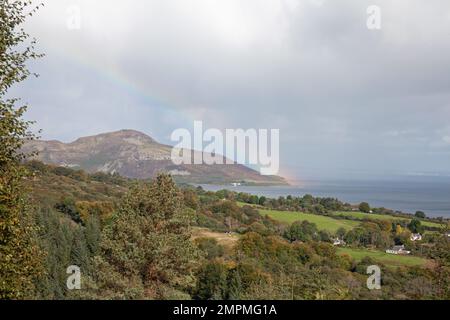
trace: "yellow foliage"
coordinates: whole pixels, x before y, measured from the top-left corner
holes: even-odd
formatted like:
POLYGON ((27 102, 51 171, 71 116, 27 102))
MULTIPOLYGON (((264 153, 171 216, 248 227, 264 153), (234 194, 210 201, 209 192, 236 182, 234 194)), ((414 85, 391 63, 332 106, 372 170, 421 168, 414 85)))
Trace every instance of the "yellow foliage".
POLYGON ((78 211, 83 222, 86 222, 89 217, 93 215, 98 217, 102 223, 106 221, 112 214, 114 210, 114 204, 110 202, 102 201, 96 201, 92 202, 86 201, 79 201, 75 203, 77 211, 78 211))

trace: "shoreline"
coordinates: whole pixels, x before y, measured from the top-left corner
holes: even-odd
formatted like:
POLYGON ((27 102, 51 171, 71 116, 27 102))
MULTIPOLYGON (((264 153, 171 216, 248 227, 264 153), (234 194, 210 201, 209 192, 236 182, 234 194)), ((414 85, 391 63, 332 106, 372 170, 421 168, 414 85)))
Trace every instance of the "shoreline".
POLYGON ((435 218, 442 217, 446 219, 450 219, 450 200, 447 195, 450 194, 450 183, 440 184, 441 183, 412 184, 406 181, 335 181, 323 181, 319 182, 315 181, 315 184, 306 184, 303 186, 295 186, 291 185, 285 186, 238 185, 238 186, 229 185, 207 184, 192 184, 195 186, 200 186, 206 190, 211 191, 217 191, 223 189, 238 192, 243 192, 260 196, 264 196, 272 198, 285 197, 289 195, 296 196, 302 196, 306 194, 310 194, 316 197, 328 198, 336 198, 341 201, 353 204, 357 204, 363 202, 367 202, 373 207, 386 208, 406 214, 413 214, 417 211, 423 211, 431 218, 435 218))

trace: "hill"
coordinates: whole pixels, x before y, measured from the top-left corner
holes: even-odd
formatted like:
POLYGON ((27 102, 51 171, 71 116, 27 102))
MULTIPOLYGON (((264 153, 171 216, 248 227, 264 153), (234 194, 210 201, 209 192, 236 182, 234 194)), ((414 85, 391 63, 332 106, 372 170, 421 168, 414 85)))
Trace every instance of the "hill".
POLYGON ((94 172, 117 173, 125 177, 131 178, 146 179, 154 177, 160 171, 170 172, 178 182, 221 184, 237 182, 252 184, 283 185, 288 183, 282 178, 277 176, 262 176, 256 171, 240 164, 214 165, 174 165, 171 160, 171 146, 161 144, 145 134, 134 130, 122 130, 120 131, 80 138, 70 143, 65 143, 58 141, 44 141, 40 140, 27 142, 22 150, 26 153, 39 152, 33 159, 49 164, 77 169, 82 169, 90 173, 94 172))

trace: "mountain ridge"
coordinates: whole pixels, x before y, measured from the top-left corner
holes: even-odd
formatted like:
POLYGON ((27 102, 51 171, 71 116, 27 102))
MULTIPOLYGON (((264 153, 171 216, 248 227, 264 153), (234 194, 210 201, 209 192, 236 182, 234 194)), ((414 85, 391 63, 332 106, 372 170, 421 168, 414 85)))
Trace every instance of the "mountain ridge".
POLYGON ((163 171, 171 173, 178 182, 194 183, 226 184, 239 182, 244 184, 277 185, 284 185, 288 184, 284 178, 277 176, 264 176, 252 169, 237 163, 232 164, 196 165, 186 164, 176 165, 172 163, 171 158, 172 146, 161 144, 147 134, 131 129, 123 129, 118 131, 104 133, 79 138, 71 142, 65 143, 58 140, 41 140, 27 141, 22 149, 24 153, 38 152, 31 159, 39 160, 45 163, 73 168, 78 168, 90 172, 118 173, 123 176, 131 178, 145 179, 154 177, 158 172, 163 171))

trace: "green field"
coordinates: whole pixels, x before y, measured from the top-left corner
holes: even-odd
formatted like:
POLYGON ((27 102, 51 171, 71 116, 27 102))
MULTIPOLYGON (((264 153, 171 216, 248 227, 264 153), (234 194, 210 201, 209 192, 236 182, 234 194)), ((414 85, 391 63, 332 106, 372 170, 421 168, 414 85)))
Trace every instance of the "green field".
MULTIPOLYGON (((362 219, 367 218, 377 220, 385 220, 389 221, 400 220, 405 220, 410 221, 411 219, 406 218, 380 214, 375 214, 369 213, 371 214, 360 212, 334 212, 333 214, 335 215, 348 217, 352 217, 358 219, 362 219)), ((439 228, 443 226, 438 223, 426 221, 421 221, 422 225, 430 227, 435 227, 439 228)))
POLYGON ((338 254, 347 254, 357 261, 361 261, 365 257, 369 257, 386 265, 391 266, 400 266, 404 265, 409 266, 422 266, 426 264, 428 260, 423 258, 414 256, 406 255, 398 255, 390 254, 380 251, 372 251, 365 249, 342 248, 338 248, 338 254))
MULTIPOLYGON (((285 211, 271 210, 261 209, 262 207, 258 205, 252 205, 241 202, 236 202, 238 206, 250 205, 258 209, 262 215, 267 214, 274 219, 282 222, 289 223, 300 220, 306 220, 310 222, 316 223, 318 228, 327 230, 333 232, 337 230, 338 228, 343 227, 348 230, 358 225, 360 221, 345 220, 341 219, 339 220, 324 216, 299 212, 285 211)), ((406 218, 380 214, 371 214, 360 212, 334 212, 333 215, 361 219, 367 218, 375 220, 383 220, 387 221, 404 220, 410 221, 411 219, 406 218)), ((440 228, 444 225, 438 223, 427 221, 421 221, 422 225, 430 227, 440 228)))
POLYGON ((333 233, 337 231, 341 227, 347 230, 349 230, 359 225, 361 223, 357 221, 339 219, 339 220, 324 216, 312 214, 297 212, 284 211, 272 210, 264 210, 258 209, 259 213, 262 215, 267 215, 272 218, 278 221, 291 224, 296 221, 301 221, 305 220, 312 223, 316 223, 318 230, 326 230, 333 233))
POLYGON ((259 208, 263 209, 264 207, 260 205, 254 204, 249 204, 244 202, 236 201, 236 204, 240 207, 246 206, 250 206, 255 208, 259 208))

